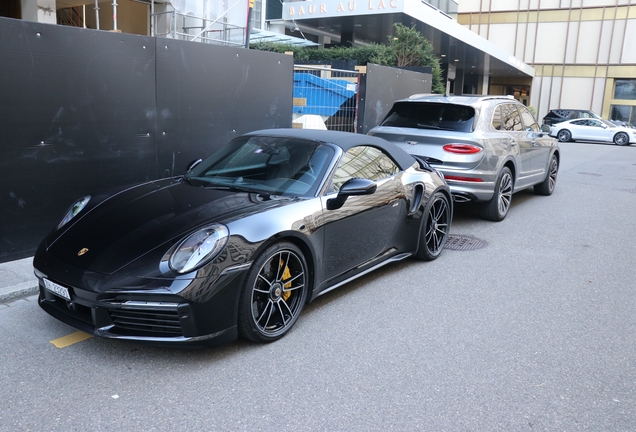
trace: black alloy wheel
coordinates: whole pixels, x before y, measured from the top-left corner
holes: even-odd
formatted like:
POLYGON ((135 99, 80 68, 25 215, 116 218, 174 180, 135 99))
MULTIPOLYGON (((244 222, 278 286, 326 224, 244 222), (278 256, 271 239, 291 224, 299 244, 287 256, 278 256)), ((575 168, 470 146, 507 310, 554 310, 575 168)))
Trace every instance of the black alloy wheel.
POLYGON ((420 242, 417 257, 423 260, 430 261, 436 259, 441 253, 446 243, 448 237, 450 225, 450 208, 448 199, 442 192, 437 192, 431 197, 423 215, 424 219, 424 223, 420 237, 420 242))
POLYGON ((239 302, 238 329, 241 336, 257 342, 271 342, 281 338, 289 331, 298 318, 304 306, 306 300, 308 284, 308 268, 302 252, 292 243, 282 242, 269 247, 254 261, 246 279, 239 302))
POLYGON ((546 177, 543 182, 535 185, 534 188, 535 193, 542 195, 548 196, 552 194, 555 188, 559 165, 556 155, 552 155, 550 159, 548 170, 546 177))
POLYGON ((568 142, 572 140, 572 136, 570 131, 563 129, 565 130, 560 130, 557 135, 557 138, 559 142, 568 142))
POLYGON ((620 132, 614 135, 613 141, 616 145, 623 146, 628 144, 629 142, 629 136, 624 132, 620 132))
POLYGON ((514 185, 512 174, 508 167, 504 167, 501 172, 496 183, 493 196, 489 201, 480 203, 479 211, 483 219, 497 222, 503 220, 506 216, 510 208, 513 191, 513 183, 514 185))

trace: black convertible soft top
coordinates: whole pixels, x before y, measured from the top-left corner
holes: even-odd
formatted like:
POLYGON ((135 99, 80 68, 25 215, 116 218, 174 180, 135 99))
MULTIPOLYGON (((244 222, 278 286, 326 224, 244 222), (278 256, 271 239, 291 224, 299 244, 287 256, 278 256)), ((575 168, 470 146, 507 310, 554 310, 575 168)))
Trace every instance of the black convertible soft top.
POLYGON ((310 140, 333 144, 339 147, 345 152, 353 147, 363 145, 368 145, 380 148, 389 154, 398 165, 401 170, 405 170, 415 163, 415 158, 392 143, 380 138, 368 135, 326 130, 280 128, 278 129, 269 129, 254 131, 244 135, 265 136, 274 136, 310 140))

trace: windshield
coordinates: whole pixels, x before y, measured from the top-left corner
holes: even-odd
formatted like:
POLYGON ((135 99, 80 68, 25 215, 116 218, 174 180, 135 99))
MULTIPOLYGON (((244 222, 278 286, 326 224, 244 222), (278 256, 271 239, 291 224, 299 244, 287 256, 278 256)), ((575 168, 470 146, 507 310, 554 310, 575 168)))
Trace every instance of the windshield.
POLYGON ((197 186, 223 188, 278 195, 308 196, 314 195, 334 153, 333 148, 317 142, 283 137, 260 136, 238 137, 198 165, 184 177, 188 182, 197 186))
POLYGON ((469 106, 440 103, 408 102, 397 102, 393 107, 381 125, 382 126, 400 127, 426 129, 455 131, 460 132, 472 132, 475 113, 474 109, 469 106))

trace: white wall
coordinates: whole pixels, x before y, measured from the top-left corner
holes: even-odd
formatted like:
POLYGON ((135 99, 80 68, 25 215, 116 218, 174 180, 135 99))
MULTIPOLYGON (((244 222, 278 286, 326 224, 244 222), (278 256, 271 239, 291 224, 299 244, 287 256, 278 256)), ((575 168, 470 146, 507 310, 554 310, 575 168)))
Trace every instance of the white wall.
POLYGON ((563 63, 565 57, 566 39, 564 36, 567 31, 567 23, 557 22, 544 22, 538 24, 538 31, 536 39, 534 63, 563 63))
POLYGON ((578 38, 578 42, 576 46, 576 54, 575 63, 592 64, 596 63, 597 59, 598 51, 597 47, 599 46, 602 25, 602 21, 584 21, 580 23, 578 38))
POLYGON ((567 77, 563 79, 560 104, 557 101, 557 105, 561 108, 567 108, 590 109, 594 87, 594 78, 567 77))
POLYGON ((515 54, 515 38, 517 25, 513 23, 514 24, 494 24, 490 25, 488 36, 489 40, 505 50, 510 53, 515 54))
POLYGON ((627 26, 626 24, 625 34, 630 35, 630 37, 625 37, 623 41, 623 51, 621 61, 621 63, 636 63, 636 20, 632 19, 627 21, 627 26))
POLYGON ((21 7, 22 19, 35 22, 53 24, 57 24, 56 5, 56 0, 21 0, 21 7))

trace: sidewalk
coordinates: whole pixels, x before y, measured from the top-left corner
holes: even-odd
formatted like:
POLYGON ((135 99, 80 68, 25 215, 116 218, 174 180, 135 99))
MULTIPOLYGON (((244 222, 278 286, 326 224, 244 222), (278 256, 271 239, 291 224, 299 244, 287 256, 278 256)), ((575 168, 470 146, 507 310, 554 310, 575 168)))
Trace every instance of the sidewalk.
POLYGON ((36 277, 34 276, 32 262, 33 258, 30 257, 19 260, 2 263, 0 263, 0 304, 5 304, 24 297, 36 294, 38 291, 38 283, 36 277))

